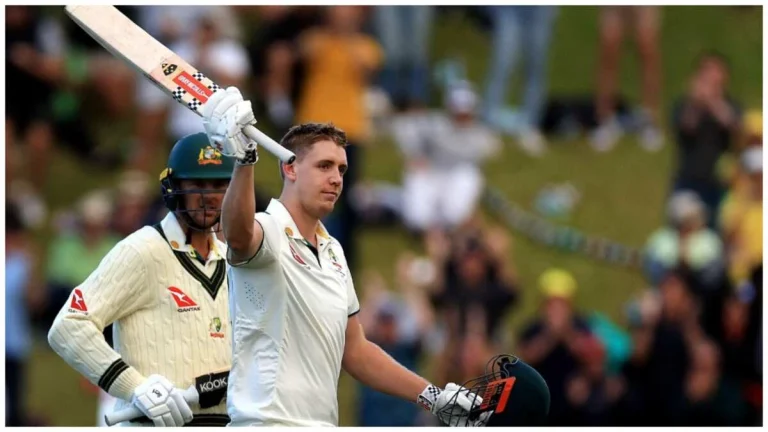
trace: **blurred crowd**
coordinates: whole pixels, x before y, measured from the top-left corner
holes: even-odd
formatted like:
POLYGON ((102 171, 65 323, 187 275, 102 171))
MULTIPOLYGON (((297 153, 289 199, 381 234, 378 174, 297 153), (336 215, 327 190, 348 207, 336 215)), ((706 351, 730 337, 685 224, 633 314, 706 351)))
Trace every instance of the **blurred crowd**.
MULTIPOLYGON (((559 8, 544 6, 435 7, 431 6, 186 6, 128 6, 120 9, 147 31, 222 86, 237 86, 253 101, 260 123, 276 138, 294 123, 331 121, 347 132, 350 169, 345 176, 345 193, 325 225, 342 244, 356 273, 365 333, 409 369, 428 367, 435 382, 463 382, 483 373, 486 360, 496 353, 513 352, 540 371, 551 389, 551 425, 762 425, 762 115, 744 108, 728 93, 729 59, 715 52, 702 53, 692 69, 688 90, 677 99, 669 124, 661 119, 660 7, 601 7, 595 93, 586 97, 550 95, 547 86, 548 51, 559 8), (549 149, 548 139, 585 135, 595 152, 611 151, 625 134, 634 134, 644 150, 659 151, 668 138, 678 151, 664 226, 649 234, 643 271, 649 288, 628 302, 624 322, 574 307, 580 286, 590 283, 555 267, 541 274, 538 288, 521 286, 515 267, 513 240, 508 230, 483 219, 479 207, 485 184, 482 165, 504 150, 505 137, 531 157, 543 157, 549 149), (440 13, 463 13, 486 34, 491 47, 485 80, 479 85, 467 79, 465 65, 452 59, 434 59, 430 49, 434 21, 440 13), (391 288, 382 274, 390 269, 362 269, 356 258, 356 231, 371 225, 403 227, 412 236, 414 252, 404 252, 397 261, 391 288), (400 184, 370 184, 359 170, 362 153, 379 136, 391 137, 404 159, 400 184), (635 107, 618 94, 620 46, 626 33, 634 37, 641 67, 641 100, 635 107), (516 335, 506 322, 525 294, 542 298, 537 316, 516 335), (518 79, 523 83, 522 100, 514 107, 507 104, 508 87, 518 79)), ((6 424, 19 425, 37 421, 23 408, 24 372, 36 331, 45 331, 70 293, 122 237, 163 217, 164 210, 154 178, 172 143, 186 134, 202 131, 201 120, 113 57, 55 8, 9 6, 6 15, 6 424), (52 159, 63 148, 96 172, 121 172, 115 184, 85 192, 74 206, 52 212, 42 194, 53 180, 52 159)), ((360 426, 430 425, 415 406, 360 387, 357 420, 360 426)), ((257 190, 257 212, 278 191, 257 190)))

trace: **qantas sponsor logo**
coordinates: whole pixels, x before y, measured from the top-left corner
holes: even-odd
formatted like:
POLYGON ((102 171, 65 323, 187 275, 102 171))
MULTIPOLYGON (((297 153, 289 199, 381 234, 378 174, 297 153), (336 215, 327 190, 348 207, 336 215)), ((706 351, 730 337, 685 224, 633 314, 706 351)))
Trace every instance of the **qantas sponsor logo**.
POLYGON ((170 293, 178 308, 177 311, 179 312, 200 311, 200 308, 192 298, 191 298, 180 289, 176 287, 172 286, 167 289, 170 293))
POLYGON ((72 313, 81 313, 88 314, 88 310, 82 293, 80 289, 74 289, 73 292, 70 305, 68 311, 72 313))

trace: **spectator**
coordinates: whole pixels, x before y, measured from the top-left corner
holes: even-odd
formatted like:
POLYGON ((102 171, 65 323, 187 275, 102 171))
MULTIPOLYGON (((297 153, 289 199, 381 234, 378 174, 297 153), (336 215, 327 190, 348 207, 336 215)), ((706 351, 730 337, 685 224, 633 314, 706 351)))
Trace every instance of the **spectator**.
POLYGON ((606 365, 606 352, 600 341, 596 338, 589 338, 583 347, 583 363, 576 373, 569 379, 566 385, 566 396, 568 400, 568 425, 573 426, 606 426, 615 424, 616 404, 623 391, 623 382, 614 376, 607 376, 606 365))
POLYGON ((724 426, 743 425, 746 408, 738 383, 721 373, 721 353, 717 346, 709 340, 703 340, 693 345, 691 354, 692 364, 686 377, 685 390, 686 401, 685 426, 724 426))
POLYGON ((547 65, 549 46, 556 10, 555 6, 489 6, 485 9, 492 23, 493 33, 493 54, 485 91, 483 113, 484 120, 494 127, 517 137, 521 148, 532 156, 540 156, 546 149, 546 142, 540 131, 540 126, 546 97, 547 65), (516 116, 505 108, 511 71, 517 70, 524 51, 526 58, 525 80, 522 115, 516 116))
MULTIPOLYGON (((176 54, 187 61, 223 88, 235 86, 245 91, 245 85, 250 70, 246 51, 238 40, 239 29, 231 10, 225 6, 212 6, 198 9, 194 16, 186 25, 193 27, 189 37, 180 39, 168 47, 176 54)), ((136 134, 138 141, 131 164, 133 169, 146 172, 151 169, 152 157, 157 154, 158 149, 165 149, 183 136, 204 131, 200 118, 183 105, 170 98, 160 90, 149 80, 140 79, 135 99, 139 105, 136 134)))
POLYGON ((6 247, 5 270, 6 289, 5 298, 5 373, 6 388, 5 399, 6 426, 28 426, 28 414, 26 406, 27 394, 26 367, 31 354, 33 337, 30 320, 31 311, 37 308, 42 302, 33 279, 36 264, 33 257, 35 256, 28 239, 28 234, 16 207, 11 202, 6 202, 6 247))
POLYGON ((527 326, 521 335, 518 350, 520 357, 538 371, 548 384, 551 396, 549 422, 551 426, 565 425, 569 423, 568 381, 579 369, 585 352, 583 348, 593 338, 586 320, 574 310, 573 299, 577 289, 576 281, 569 272, 558 269, 549 269, 541 275, 539 282, 540 288, 545 298, 540 310, 541 315, 533 322, 527 326))
POLYGON ((597 79, 597 95, 596 106, 598 125, 591 138, 591 144, 596 151, 608 151, 614 147, 623 133, 624 127, 616 115, 618 91, 619 64, 624 33, 627 26, 634 25, 635 37, 642 69, 642 109, 640 123, 640 145, 648 151, 658 151, 664 144, 663 134, 660 128, 661 102, 661 55, 659 47, 659 33, 661 8, 657 6, 603 6, 600 13, 600 49, 597 79))
POLYGON ((699 194, 707 208, 710 226, 716 226, 716 213, 724 193, 724 188, 717 176, 717 162, 732 150, 736 134, 740 125, 741 109, 727 93, 729 71, 726 59, 717 53, 706 53, 699 57, 696 69, 691 78, 688 93, 675 104, 673 114, 673 128, 677 143, 678 152, 673 191, 691 190, 699 194))
POLYGON ((301 92, 305 71, 305 66, 298 55, 299 50, 298 43, 300 34, 319 24, 319 7, 301 6, 258 6, 261 21, 247 48, 256 83, 254 86, 266 107, 266 112, 273 124, 281 129, 287 129, 292 125, 296 103, 301 92))
MULTIPOLYGON (((424 320, 423 306, 411 296, 391 294, 387 289, 382 277, 377 273, 369 273, 364 283, 365 299, 361 309, 360 319, 368 338, 376 343, 385 351, 403 365, 412 370, 416 370, 421 357, 423 341, 429 328, 428 322, 424 320)), ((360 426, 396 426, 403 427, 416 426, 419 410, 416 405, 372 390, 362 385, 360 389, 359 422, 360 426)), ((400 275, 399 279, 406 277, 405 281, 408 288, 416 288, 408 275, 400 275)), ((401 265, 409 266, 409 257, 403 257, 401 265)))
POLYGON ((67 301, 73 289, 83 282, 98 265, 101 260, 120 239, 109 231, 109 224, 112 212, 111 198, 106 191, 94 191, 82 198, 77 210, 77 224, 72 230, 64 229, 52 240, 47 259, 47 280, 50 309, 43 324, 43 328, 49 328, 62 305, 67 301))
MULTIPOLYGON (((366 144, 370 137, 369 115, 364 104, 364 96, 372 75, 379 67, 382 61, 382 54, 379 45, 362 31, 367 11, 363 6, 337 6, 324 8, 324 24, 301 35, 300 52, 306 66, 306 76, 299 102, 296 119, 297 123, 314 122, 331 122, 346 132, 349 144, 346 148, 348 168, 344 176, 344 188, 352 191, 359 177, 361 147, 366 144)), ((343 193, 334 212, 325 223, 329 231, 340 243, 345 251, 350 269, 355 267, 356 248, 354 240, 357 234, 358 221, 350 200, 351 194, 343 193)))
POLYGON ((721 288, 724 272, 724 255, 722 242, 718 234, 706 226, 706 210, 703 203, 695 193, 688 191, 679 191, 673 195, 668 204, 668 214, 669 224, 655 231, 650 237, 646 245, 646 274, 652 284, 657 285, 667 273, 682 266, 686 267, 698 283, 693 287, 700 296, 714 295, 721 288))
POLYGON ((149 194, 150 182, 148 175, 139 171, 125 171, 121 175, 116 188, 111 224, 111 230, 121 238, 125 237, 143 226, 159 222, 167 211, 167 208, 159 206, 150 206, 151 195, 149 194))
POLYGON ((729 274, 732 284, 738 287, 748 282, 751 271, 762 263, 763 257, 762 230, 763 216, 762 205, 763 187, 762 164, 762 147, 752 146, 741 152, 741 172, 740 177, 744 179, 744 186, 741 190, 737 189, 730 192, 724 201, 720 213, 721 230, 725 239, 728 257, 729 274))
POLYGON ((381 76, 381 84, 385 91, 398 107, 410 109, 426 107, 429 95, 429 49, 434 13, 434 6, 420 6, 408 5, 400 6, 380 5, 375 7, 373 14, 376 33, 383 47, 385 60, 381 76))
POLYGON ((624 400, 625 416, 624 424, 656 426, 673 426, 685 424, 684 407, 685 376, 690 367, 691 357, 689 347, 703 335, 698 324, 699 315, 697 302, 685 280, 675 272, 666 275, 659 288, 661 301, 660 314, 655 314, 653 306, 647 306, 645 318, 633 332, 635 343, 635 349, 623 372, 627 385, 627 393, 624 400))
POLYGON ((500 138, 489 129, 475 120, 475 113, 478 102, 477 96, 468 82, 459 82, 450 87, 445 97, 446 110, 399 116, 392 121, 392 133, 405 159, 406 164, 403 181, 403 193, 402 210, 405 225, 413 232, 421 233, 429 229, 455 229, 466 223, 474 213, 484 187, 484 180, 480 168, 482 162, 497 153, 500 147, 500 138))

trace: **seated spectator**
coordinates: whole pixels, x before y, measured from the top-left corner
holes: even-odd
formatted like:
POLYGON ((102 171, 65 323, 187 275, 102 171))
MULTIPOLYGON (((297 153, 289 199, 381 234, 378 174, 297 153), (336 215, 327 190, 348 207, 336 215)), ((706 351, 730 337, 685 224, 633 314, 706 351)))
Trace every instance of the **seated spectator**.
POLYGON ((738 383, 729 377, 722 374, 721 367, 721 352, 715 344, 707 339, 693 344, 691 356, 692 362, 691 367, 686 376, 685 391, 686 403, 684 425, 689 426, 729 426, 744 425, 746 406, 738 383))
POLYGON ((48 328, 61 307, 67 300, 73 289, 82 283, 96 268, 100 262, 120 239, 109 230, 109 224, 112 213, 112 203, 107 193, 103 191, 96 191, 85 196, 81 201, 77 210, 77 225, 74 231, 62 231, 53 240, 49 250, 47 261, 47 282, 50 299, 50 306, 47 318, 43 326, 48 328))
POLYGON ((717 165, 721 157, 732 151, 735 138, 741 123, 741 108, 727 93, 729 74, 727 62, 725 58, 715 53, 706 53, 700 57, 690 82, 689 91, 674 105, 673 128, 678 149, 677 166, 675 170, 673 191, 692 190, 700 196, 708 212, 708 225, 715 226, 717 210, 724 193, 724 187, 717 175, 717 165))
MULTIPOLYGON (((412 302, 413 298, 394 294, 388 291, 386 284, 380 274, 374 272, 368 274, 363 284, 365 294, 360 314, 360 320, 368 339, 376 343, 386 352, 406 368, 416 370, 421 359, 423 340, 429 328, 422 319, 421 304, 412 302)), ((419 409, 417 405, 373 390, 365 386, 360 386, 359 421, 360 426, 396 426, 403 427, 416 426, 419 409)))
POLYGON ((540 373, 549 386, 551 397, 549 420, 550 426, 565 425, 569 423, 568 395, 567 382, 578 370, 585 354, 589 354, 589 350, 583 350, 594 337, 591 333, 586 319, 574 309, 573 301, 577 288, 577 283, 571 274, 566 271, 558 269, 549 269, 539 277, 539 285, 544 297, 540 310, 540 316, 527 326, 521 335, 517 351, 520 357, 540 373))
POLYGON ((667 273, 682 266, 686 267, 698 282, 694 288, 698 290, 699 295, 710 295, 718 290, 723 280, 725 259, 722 242, 718 234, 706 226, 706 209, 699 196, 690 191, 679 191, 672 196, 668 204, 668 225, 658 229, 650 237, 646 245, 646 275, 652 284, 657 285, 667 273))
POLYGON ((623 391, 623 382, 615 376, 608 376, 606 369, 606 350, 597 338, 592 338, 587 341, 584 346, 583 364, 573 376, 569 378, 566 388, 568 403, 568 426, 606 426, 615 424, 615 407, 623 391))
POLYGON ((143 226, 159 222, 168 210, 164 205, 152 206, 150 191, 150 177, 141 171, 127 171, 121 174, 116 190, 110 229, 122 238, 126 237, 143 226))
POLYGON ((474 118, 478 102, 476 94, 467 81, 454 84, 445 95, 445 111, 406 114, 393 119, 391 131, 405 159, 402 208, 405 225, 414 232, 421 233, 429 229, 455 229, 468 221, 474 213, 484 187, 484 179, 479 165, 500 150, 500 137, 474 118))
POLYGON ((660 312, 653 304, 647 305, 644 313, 633 329, 634 351, 622 372, 626 383, 626 391, 623 398, 621 411, 622 419, 620 423, 630 425, 665 426, 683 425, 685 421, 683 410, 685 403, 685 376, 690 367, 691 357, 689 348, 693 342, 700 340, 702 333, 698 323, 698 306, 693 294, 682 277, 673 272, 667 275, 659 287, 661 304, 660 312))

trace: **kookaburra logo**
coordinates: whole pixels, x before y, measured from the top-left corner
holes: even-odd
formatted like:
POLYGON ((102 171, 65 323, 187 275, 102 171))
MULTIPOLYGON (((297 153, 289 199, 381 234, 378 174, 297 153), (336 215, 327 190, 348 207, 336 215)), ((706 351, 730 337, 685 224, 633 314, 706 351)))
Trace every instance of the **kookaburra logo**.
POLYGON ((201 392, 209 392, 228 387, 227 386, 227 377, 223 377, 201 383, 200 388, 201 392))

